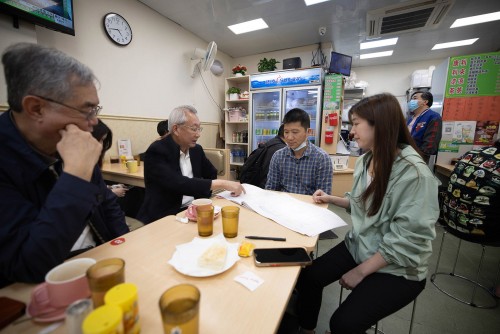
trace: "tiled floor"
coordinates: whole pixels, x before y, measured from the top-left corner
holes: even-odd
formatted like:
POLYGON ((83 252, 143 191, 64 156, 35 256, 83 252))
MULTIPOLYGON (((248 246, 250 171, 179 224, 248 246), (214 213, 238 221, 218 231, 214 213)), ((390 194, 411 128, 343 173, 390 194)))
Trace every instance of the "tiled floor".
MULTIPOLYGON (((500 334, 500 305, 493 309, 480 309, 463 304, 447 296, 436 288, 430 281, 430 275, 434 272, 443 230, 438 226, 437 236, 433 244, 434 248, 434 253, 430 261, 430 271, 426 288, 418 298, 417 303, 413 328, 413 334, 444 334, 453 333, 484 334, 500 334)), ((478 266, 481 253, 481 245, 463 241, 457 266, 456 273, 470 277, 474 277, 478 266)), ((324 297, 316 333, 323 334, 328 327, 328 323, 332 312, 338 307, 340 288, 339 284, 335 282, 324 290, 324 297)), ((388 334, 408 333, 412 307, 412 303, 401 310, 379 322, 379 329, 388 334)), ((497 277, 500 254, 500 247, 487 247, 484 262, 479 281, 488 287, 492 287, 497 277)), ((440 275, 436 277, 436 282, 467 299, 472 295, 472 286, 459 279, 444 275, 440 275)), ((449 273, 452 269, 455 258, 458 241, 456 237, 447 234, 440 264, 440 270, 449 273)), ((333 230, 340 237, 336 240, 319 240, 319 256, 342 240, 351 226, 333 230)), ((350 225, 350 216, 343 210, 330 205, 330 209, 340 216, 350 225)), ((485 296, 482 290, 478 289, 478 298, 474 299, 478 305, 482 301, 490 301, 485 296)))

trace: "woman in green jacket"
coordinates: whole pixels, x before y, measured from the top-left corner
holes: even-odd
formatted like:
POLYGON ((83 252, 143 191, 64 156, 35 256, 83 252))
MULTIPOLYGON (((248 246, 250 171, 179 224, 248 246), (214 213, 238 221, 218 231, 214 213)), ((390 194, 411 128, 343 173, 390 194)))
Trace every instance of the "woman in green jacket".
POLYGON ((415 299, 425 286, 429 258, 432 253, 432 241, 435 237, 434 227, 439 215, 438 192, 438 183, 417 150, 407 128, 399 102, 391 94, 380 94, 363 99, 350 109, 349 118, 352 124, 351 133, 361 149, 366 153, 356 161, 352 191, 341 197, 328 195, 322 190, 317 190, 313 195, 313 200, 318 203, 332 203, 346 209, 352 216, 352 229, 346 236, 345 240, 315 261, 301 273, 298 284, 299 298, 299 320, 302 333, 314 333, 321 305, 323 288, 338 280, 341 286, 352 291, 347 298, 333 314, 330 320, 330 330, 334 333, 363 333, 379 320, 397 311, 415 299))

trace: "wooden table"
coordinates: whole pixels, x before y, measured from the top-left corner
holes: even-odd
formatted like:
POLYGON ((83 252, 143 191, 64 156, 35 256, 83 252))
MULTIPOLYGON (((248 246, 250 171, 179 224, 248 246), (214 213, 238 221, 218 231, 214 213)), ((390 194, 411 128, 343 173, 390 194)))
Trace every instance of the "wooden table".
POLYGON ((145 188, 144 177, 144 168, 142 161, 140 166, 138 166, 138 171, 134 173, 128 173, 127 168, 120 163, 104 163, 101 170, 104 179, 108 181, 113 181, 113 182, 126 184, 140 187, 145 188))
POLYGON ((456 166, 449 164, 435 164, 435 172, 443 175, 449 178, 455 167, 456 166))
POLYGON ((345 192, 349 192, 352 190, 354 169, 348 168, 344 170, 333 170, 332 187, 331 194, 340 197, 344 197, 345 192))
MULTIPOLYGON (((183 224, 175 220, 175 216, 168 216, 125 235, 125 242, 114 246, 109 243, 102 245, 77 257, 90 257, 98 260, 113 257, 123 258, 126 263, 126 281, 138 285, 139 309, 142 326, 142 333, 162 333, 162 327, 158 304, 160 296, 166 289, 180 283, 190 283, 195 285, 201 290, 200 321, 200 333, 272 333, 276 332, 290 296, 294 288, 300 270, 299 266, 283 267, 265 267, 259 268, 254 265, 253 257, 240 259, 232 268, 216 276, 201 278, 188 277, 177 272, 168 262, 171 258, 177 245, 189 242, 198 235, 196 223, 183 224), (264 280, 263 284, 253 292, 233 280, 235 277, 249 270, 264 280)), ((227 241, 240 243, 246 235, 286 237, 287 242, 252 240, 258 248, 273 247, 290 247, 301 246, 313 251, 318 237, 308 237, 289 230, 245 208, 240 209, 240 224, 238 236, 227 241)), ((28 303, 33 285, 16 283, 0 290, 0 296, 8 296, 28 303)), ((49 324, 39 324, 29 321, 9 326, 1 333, 37 333, 49 324)), ((219 215, 214 222, 214 236, 222 232, 221 219, 219 215)), ((213 204, 222 206, 235 204, 224 199, 215 199, 213 204)), ((311 196, 293 195, 302 200, 312 203, 311 196)), ((64 324, 53 333, 67 333, 64 324)))

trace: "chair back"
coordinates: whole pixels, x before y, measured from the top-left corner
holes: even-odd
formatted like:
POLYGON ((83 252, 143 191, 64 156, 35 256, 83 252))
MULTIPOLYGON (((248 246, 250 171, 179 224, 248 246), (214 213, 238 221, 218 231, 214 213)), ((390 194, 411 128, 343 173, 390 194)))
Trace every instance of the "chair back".
POLYGON ((217 177, 220 179, 229 179, 230 171, 229 153, 230 155, 229 149, 205 148, 204 147, 204 152, 206 156, 214 166, 217 171, 217 177))

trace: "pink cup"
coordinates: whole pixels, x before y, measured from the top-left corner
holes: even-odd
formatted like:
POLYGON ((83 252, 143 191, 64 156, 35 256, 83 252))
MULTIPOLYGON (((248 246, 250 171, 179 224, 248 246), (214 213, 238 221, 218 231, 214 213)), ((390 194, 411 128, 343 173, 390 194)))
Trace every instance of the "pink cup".
POLYGON ((193 200, 192 203, 188 208, 186 214, 187 217, 193 219, 197 219, 197 211, 195 207, 212 205, 212 200, 208 199, 195 199, 197 200, 193 200))
POLYGON ((71 260, 57 266, 48 272, 45 278, 50 305, 54 307, 64 307, 79 299, 88 298, 90 295, 90 291, 86 275, 86 272, 89 267, 97 262, 91 258, 80 258, 78 259, 71 260))

